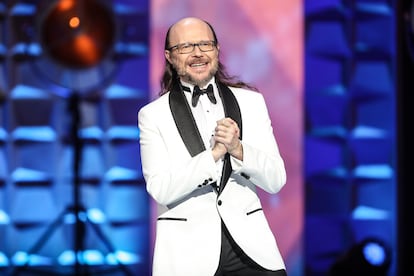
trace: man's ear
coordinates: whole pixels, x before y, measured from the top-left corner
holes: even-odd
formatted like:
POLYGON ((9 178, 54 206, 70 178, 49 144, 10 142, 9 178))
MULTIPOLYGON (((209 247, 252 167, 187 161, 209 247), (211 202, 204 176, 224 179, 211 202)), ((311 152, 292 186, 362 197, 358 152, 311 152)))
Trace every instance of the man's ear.
POLYGON ((171 64, 172 64, 171 60, 170 51, 166 50, 165 50, 164 54, 167 61, 171 64))

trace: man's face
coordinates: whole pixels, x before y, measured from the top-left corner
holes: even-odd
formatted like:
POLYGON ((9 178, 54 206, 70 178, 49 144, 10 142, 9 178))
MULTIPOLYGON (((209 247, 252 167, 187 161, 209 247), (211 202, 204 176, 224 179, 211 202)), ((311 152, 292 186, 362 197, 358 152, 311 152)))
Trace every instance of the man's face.
MULTIPOLYGON (((165 57, 170 62, 177 72, 181 80, 201 87, 205 86, 216 73, 218 69, 218 59, 219 47, 215 45, 211 51, 202 51, 197 45, 191 53, 180 53, 180 46, 168 50, 165 50, 165 57)), ((170 47, 187 43, 192 43, 209 42, 214 40, 212 32, 207 24, 201 20, 191 19, 187 19, 179 22, 170 29, 170 47)))

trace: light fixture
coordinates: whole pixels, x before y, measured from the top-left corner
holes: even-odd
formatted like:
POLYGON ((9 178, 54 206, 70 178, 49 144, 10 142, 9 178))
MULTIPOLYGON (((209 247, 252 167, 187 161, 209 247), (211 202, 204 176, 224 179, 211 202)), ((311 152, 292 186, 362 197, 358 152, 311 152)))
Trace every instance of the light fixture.
POLYGON ((56 2, 44 16, 42 19, 40 29, 40 41, 44 50, 56 61, 67 67, 81 69, 93 67, 106 57, 110 51, 115 40, 115 26, 114 17, 111 10, 104 5, 102 1, 94 0, 61 0, 56 2))
POLYGON ((56 86, 53 91, 62 96, 67 96, 75 92, 85 94, 93 91, 108 84, 115 76, 118 63, 115 59, 115 45, 118 38, 118 27, 115 14, 110 0, 40 0, 37 6, 36 26, 36 41, 41 50, 40 54, 32 63, 34 71, 45 82, 56 86))
POLYGON ((388 271, 391 264, 391 251, 389 247, 385 242, 377 238, 371 237, 363 240, 351 248, 333 264, 329 275, 334 276, 357 275, 384 276, 388 275, 388 271))

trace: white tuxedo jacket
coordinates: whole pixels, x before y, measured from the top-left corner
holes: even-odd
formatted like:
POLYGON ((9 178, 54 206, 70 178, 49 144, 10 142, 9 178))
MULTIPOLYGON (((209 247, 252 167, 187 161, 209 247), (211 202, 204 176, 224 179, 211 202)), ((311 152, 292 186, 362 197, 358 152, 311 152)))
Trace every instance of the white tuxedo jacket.
POLYGON ((248 256, 264 268, 272 270, 284 269, 285 265, 279 251, 274 237, 263 212, 261 204, 256 192, 257 187, 271 193, 277 193, 285 183, 286 179, 284 164, 279 152, 266 106, 262 95, 245 89, 235 88, 230 89, 220 84, 218 86, 223 102, 226 115, 238 120, 242 133, 243 155, 242 165, 225 173, 221 180, 217 177, 216 165, 210 149, 205 149, 199 137, 198 131, 182 89, 176 84, 175 89, 143 107, 138 114, 142 168, 148 191, 158 204, 159 214, 156 227, 156 239, 153 263, 153 276, 213 276, 218 267, 221 247, 221 220, 225 223, 233 239, 248 256), (220 183, 221 191, 217 192, 210 183, 220 183))

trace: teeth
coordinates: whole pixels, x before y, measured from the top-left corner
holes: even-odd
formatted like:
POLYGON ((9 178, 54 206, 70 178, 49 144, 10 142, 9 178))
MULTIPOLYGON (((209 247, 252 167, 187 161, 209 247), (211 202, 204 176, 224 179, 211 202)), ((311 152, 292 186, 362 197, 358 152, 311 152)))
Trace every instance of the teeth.
POLYGON ((191 67, 196 67, 205 65, 205 63, 201 63, 197 64, 192 64, 191 67))

